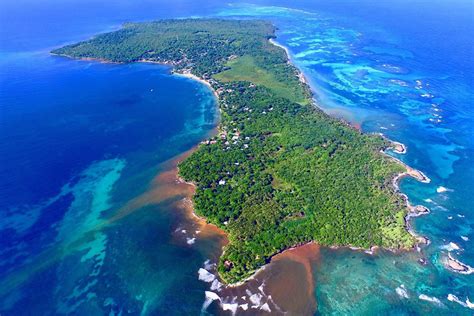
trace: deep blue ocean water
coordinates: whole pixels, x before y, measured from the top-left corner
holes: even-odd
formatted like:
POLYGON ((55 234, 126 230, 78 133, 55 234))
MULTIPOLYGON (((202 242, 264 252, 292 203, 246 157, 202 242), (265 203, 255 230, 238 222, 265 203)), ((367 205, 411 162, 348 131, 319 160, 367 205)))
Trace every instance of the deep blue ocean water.
MULTIPOLYGON (((170 68, 145 64, 120 65, 70 60, 48 55, 50 48, 87 38, 96 33, 118 28, 122 22, 172 17, 205 16, 263 18, 272 20, 279 28, 277 41, 289 48, 292 60, 304 73, 314 90, 318 104, 326 111, 361 126, 365 132, 379 132, 407 145, 408 153, 397 157, 430 176, 431 183, 423 184, 407 178, 400 186, 413 203, 426 205, 433 212, 414 221, 415 230, 430 239, 431 244, 419 253, 397 254, 381 252, 373 256, 348 250, 321 249, 321 259, 314 263, 315 296, 318 303, 318 314, 454 315, 472 315, 468 302, 474 302, 474 276, 448 272, 442 263, 448 253, 465 263, 474 266, 474 215, 472 199, 474 195, 474 81, 473 4, 469 1, 265 1, 238 3, 175 1, 63 1, 1 1, 0 9, 0 312, 6 315, 43 314, 199 314, 210 284, 198 280, 198 271, 206 259, 218 255, 218 240, 199 239, 191 245, 174 235, 185 220, 173 200, 147 206, 113 222, 108 221, 128 201, 144 192, 165 161, 189 149, 207 136, 215 124, 216 112, 212 94, 200 84, 169 74, 170 68), (448 300, 448 294, 457 296, 458 302, 448 300), (419 263, 420 257, 426 259, 426 266, 419 263)), ((219 311, 216 301, 208 311, 219 311)))

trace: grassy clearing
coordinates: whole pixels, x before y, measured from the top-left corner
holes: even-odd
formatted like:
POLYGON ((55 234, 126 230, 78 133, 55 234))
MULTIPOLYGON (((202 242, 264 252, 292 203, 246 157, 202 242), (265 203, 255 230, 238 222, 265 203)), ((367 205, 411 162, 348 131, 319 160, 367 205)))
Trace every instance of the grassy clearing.
POLYGON ((301 94, 301 91, 295 91, 295 86, 293 83, 289 84, 288 83, 279 81, 273 73, 257 65, 254 58, 251 56, 247 55, 229 61, 226 66, 232 68, 214 75, 214 78, 219 81, 224 82, 246 81, 251 82, 256 85, 260 85, 270 89, 278 96, 283 97, 299 104, 307 104, 308 100, 305 96, 301 94))

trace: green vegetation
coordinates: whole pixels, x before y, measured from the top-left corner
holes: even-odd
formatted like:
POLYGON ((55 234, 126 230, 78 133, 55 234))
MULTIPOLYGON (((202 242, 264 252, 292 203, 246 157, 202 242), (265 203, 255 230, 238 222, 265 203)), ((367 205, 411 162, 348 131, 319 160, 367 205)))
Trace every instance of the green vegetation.
POLYGON ((221 257, 218 269, 224 281, 231 283, 243 280, 277 253, 292 246, 315 240, 322 245, 369 247, 374 245, 392 248, 411 248, 415 241, 405 228, 404 217, 407 211, 403 201, 390 186, 390 181, 395 174, 404 171, 403 167, 379 153, 389 145, 379 136, 362 134, 310 105, 310 94, 306 85, 299 81, 296 69, 288 62, 285 52, 267 41, 274 36, 274 27, 266 21, 204 20, 169 20, 140 24, 128 24, 121 30, 99 36, 91 40, 62 48, 53 52, 74 57, 90 57, 122 62, 145 60, 172 63, 178 71, 189 71, 210 81, 219 96, 219 105, 222 113, 219 133, 180 164, 180 173, 183 178, 196 184, 197 190, 194 200, 196 213, 228 232, 230 242, 221 257))
POLYGON ((275 75, 274 71, 268 71, 256 64, 254 57, 247 55, 230 60, 226 63, 226 67, 231 68, 221 72, 213 76, 216 79, 221 82, 246 81, 250 82, 256 85, 260 85, 268 88, 274 92, 276 96, 288 98, 290 101, 308 105, 309 100, 305 94, 301 90, 298 85, 294 85, 294 83, 280 80, 275 75))

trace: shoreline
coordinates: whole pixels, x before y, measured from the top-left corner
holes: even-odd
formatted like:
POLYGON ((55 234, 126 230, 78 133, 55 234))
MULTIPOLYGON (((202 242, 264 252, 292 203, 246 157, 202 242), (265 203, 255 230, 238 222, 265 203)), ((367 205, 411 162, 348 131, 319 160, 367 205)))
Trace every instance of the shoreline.
POLYGON ((398 163, 406 169, 406 171, 399 173, 393 177, 391 183, 396 193, 402 197, 408 210, 404 218, 406 230, 415 238, 417 242, 415 246, 416 250, 420 251, 420 245, 424 245, 426 246, 430 244, 430 240, 425 236, 416 233, 413 227, 411 219, 424 215, 430 214, 430 209, 422 205, 413 205, 411 204, 407 195, 400 190, 400 181, 404 178, 411 177, 422 183, 430 183, 431 179, 422 172, 409 166, 398 158, 394 157, 387 152, 388 149, 398 154, 405 154, 407 151, 406 146, 402 143, 390 140, 383 135, 382 136, 391 142, 392 146, 381 151, 384 155, 398 163))
MULTIPOLYGON (((194 80, 199 82, 205 85, 210 89, 214 96, 218 99, 218 94, 216 90, 212 86, 210 82, 193 74, 188 70, 177 71, 173 69, 171 71, 171 75, 174 75, 194 80)), ((127 64, 123 62, 116 62, 101 58, 85 57, 81 57, 77 58, 64 54, 59 54, 50 52, 49 54, 53 56, 60 57, 68 58, 72 60, 85 61, 89 61, 98 62, 106 64, 118 64, 116 65, 127 64)), ((173 67, 177 66, 173 63, 168 61, 157 61, 142 59, 129 63, 144 63, 155 64, 165 66, 173 67)))
MULTIPOLYGON (((274 38, 269 38, 269 42, 275 46, 280 48, 284 50, 287 56, 288 62, 289 63, 293 65, 298 71, 297 77, 298 76, 300 82, 310 88, 311 94, 314 94, 311 89, 311 85, 302 71, 302 70, 297 67, 296 64, 292 63, 292 60, 290 50, 285 46, 277 42, 274 38)), ((311 97, 311 100, 313 104, 317 107, 322 110, 322 108, 318 106, 313 97, 311 97)))
MULTIPOLYGON (((380 133, 378 134, 391 143, 390 144, 392 145, 380 151, 381 153, 403 166, 407 170, 394 176, 391 180, 392 185, 397 193, 402 197, 406 204, 407 212, 404 219, 406 229, 417 241, 415 248, 419 250, 419 244, 428 245, 430 242, 428 238, 420 235, 415 232, 411 223, 411 219, 420 216, 429 214, 430 210, 426 207, 421 205, 412 206, 407 195, 401 192, 399 185, 400 181, 406 177, 411 177, 422 183, 430 183, 431 179, 422 172, 409 166, 399 159, 387 153, 388 150, 392 150, 395 154, 407 154, 407 147, 402 143, 391 139, 380 133)), ((368 254, 373 255, 377 249, 385 249, 394 252, 400 251, 400 249, 381 248, 377 246, 373 246, 368 249, 350 246, 330 246, 329 249, 335 249, 348 248, 357 251, 363 251, 368 254)), ((298 71, 298 76, 301 83, 309 87, 312 95, 315 95, 309 82, 306 78, 303 72, 296 64, 292 63, 298 71)), ((289 49, 285 46, 277 42, 274 38, 270 38, 269 42, 275 46, 283 49, 286 53, 289 64, 292 59, 289 49)), ((358 127, 343 119, 341 119, 346 125, 359 131, 362 132, 358 127)), ((313 96, 311 96, 312 105, 325 112, 315 101, 313 96)))
POLYGON ((121 62, 116 62, 109 60, 101 58, 85 57, 79 57, 79 58, 68 56, 70 55, 63 54, 59 54, 51 52, 49 52, 50 55, 58 57, 62 57, 67 58, 72 60, 85 61, 90 61, 99 62, 105 64, 125 64, 121 62))
MULTIPOLYGON (((219 101, 219 96, 217 92, 212 86, 210 82, 193 74, 190 72, 185 71, 179 72, 180 71, 177 72, 173 70, 172 74, 177 76, 186 78, 197 81, 207 86, 211 90, 217 101, 219 101)), ((218 124, 215 126, 217 127, 220 125, 218 124)), ((217 109, 219 112, 219 107, 217 109)))

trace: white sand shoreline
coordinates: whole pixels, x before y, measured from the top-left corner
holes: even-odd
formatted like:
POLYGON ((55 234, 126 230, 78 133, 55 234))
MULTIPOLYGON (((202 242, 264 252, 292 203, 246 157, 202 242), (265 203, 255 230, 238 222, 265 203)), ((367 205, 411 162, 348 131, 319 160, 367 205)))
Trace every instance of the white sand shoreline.
POLYGON ((190 79, 195 80, 205 85, 210 88, 217 100, 219 99, 219 97, 216 91, 212 86, 210 82, 193 74, 192 73, 183 71, 184 72, 173 72, 174 75, 187 78, 190 79))
MULTIPOLYGON (((270 38, 269 41, 272 44, 278 47, 283 49, 286 53, 288 59, 288 63, 291 63, 292 59, 291 54, 288 48, 281 44, 277 42, 272 38, 270 38)), ((293 63, 292 64, 298 71, 298 75, 299 81, 306 85, 310 86, 309 82, 302 71, 293 63)), ((313 99, 313 103, 315 103, 314 101, 313 99)), ((316 104, 315 104, 316 106, 318 105, 316 104)), ((318 108, 320 108, 319 105, 318 108)))

